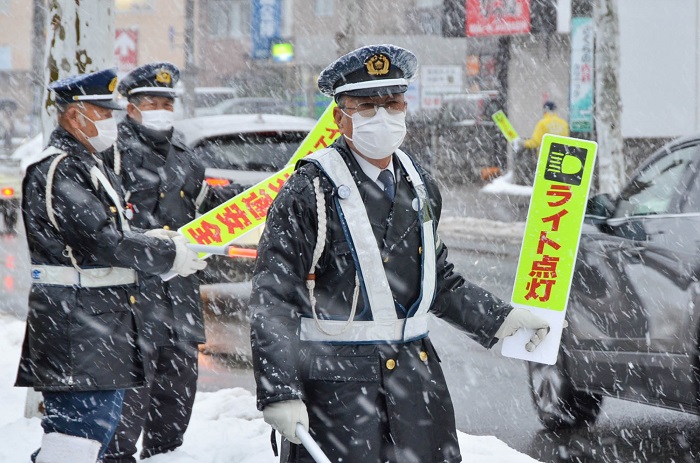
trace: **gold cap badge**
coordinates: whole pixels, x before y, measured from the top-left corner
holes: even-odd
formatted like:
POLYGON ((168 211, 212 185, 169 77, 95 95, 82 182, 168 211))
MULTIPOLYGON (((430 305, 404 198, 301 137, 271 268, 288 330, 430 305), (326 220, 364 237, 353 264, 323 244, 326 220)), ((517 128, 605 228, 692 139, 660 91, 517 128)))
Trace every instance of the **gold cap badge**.
POLYGON ((386 55, 382 54, 375 54, 368 59, 365 63, 366 71, 367 69, 368 74, 376 76, 379 75, 385 75, 389 72, 390 66, 390 60, 386 55))
POLYGON ((170 84, 172 80, 171 74, 166 70, 165 69, 161 69, 156 73, 155 78, 157 82, 165 84, 170 84))
POLYGON ((113 92, 116 87, 117 83, 117 77, 114 77, 109 84, 108 87, 109 92, 113 92))

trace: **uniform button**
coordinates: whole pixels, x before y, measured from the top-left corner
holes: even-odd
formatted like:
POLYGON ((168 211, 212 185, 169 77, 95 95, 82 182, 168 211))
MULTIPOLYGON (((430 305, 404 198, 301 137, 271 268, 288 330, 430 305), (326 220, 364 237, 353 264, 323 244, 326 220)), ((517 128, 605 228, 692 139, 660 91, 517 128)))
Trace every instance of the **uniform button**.
POLYGON ((425 351, 421 351, 419 354, 419 358, 424 362, 427 361, 428 357, 428 355, 425 351))
POLYGON ((170 230, 170 227, 168 225, 164 225, 163 228, 165 230, 170 230))
POLYGON ((418 249, 418 254, 421 255, 422 253, 422 247, 421 245, 418 249))
POLYGON ((185 194, 184 191, 181 190, 180 193, 180 197, 183 198, 184 198, 185 194))
POLYGON ((389 257, 387 255, 385 258, 384 256, 383 262, 385 262, 385 263, 389 261, 389 257))
POLYGON ((386 367, 388 370, 392 370, 396 367, 396 363, 394 359, 388 359, 386 362, 386 367))
POLYGON ((160 194, 160 198, 164 198, 165 195, 162 191, 160 194))
POLYGON ((111 213, 116 214, 117 212, 117 208, 113 206, 110 206, 110 209, 111 213))
POLYGON ((135 304, 136 300, 136 297, 133 295, 131 295, 129 299, 129 300, 132 305, 135 304))

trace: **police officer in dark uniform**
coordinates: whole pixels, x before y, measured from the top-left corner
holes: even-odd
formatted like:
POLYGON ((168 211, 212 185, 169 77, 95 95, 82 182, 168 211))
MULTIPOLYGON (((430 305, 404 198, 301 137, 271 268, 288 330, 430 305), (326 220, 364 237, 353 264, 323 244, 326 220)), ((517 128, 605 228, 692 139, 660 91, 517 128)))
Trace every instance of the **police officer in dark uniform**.
POLYGON ((170 239, 131 228, 127 220, 117 178, 103 162, 100 154, 116 141, 117 129, 111 110, 118 108, 112 96, 117 80, 114 69, 64 79, 53 83, 59 126, 52 132, 47 148, 28 165, 23 183, 22 210, 32 265, 27 325, 16 385, 42 391, 46 411, 42 421, 44 434, 40 451, 32 457, 38 463, 93 463, 102 456, 118 423, 125 388, 144 386, 143 352, 139 348, 142 325, 133 308, 139 297, 136 273, 155 275, 174 273, 188 275, 206 266, 187 246, 184 237, 170 239))
MULTIPOLYGON (((127 116, 119 125, 117 149, 113 151, 110 163, 121 177, 127 200, 133 211, 132 225, 143 228, 171 230, 166 234, 177 235, 176 229, 194 219, 199 207, 207 208, 237 194, 241 189, 237 184, 215 193, 205 183, 205 166, 173 131, 175 86, 179 79, 179 69, 168 61, 143 65, 133 70, 120 81, 117 91, 128 100, 127 116)), ((180 446, 189 423, 196 390, 198 371, 198 344, 205 341, 198 275, 193 275, 164 281, 157 276, 140 275, 139 282, 142 297, 138 306, 145 322, 149 353, 148 357, 154 372, 146 387, 126 391, 121 420, 105 458, 106 463, 135 463, 136 443, 143 430, 141 459, 172 450, 180 446)))
POLYGON ((333 462, 369 462, 432 463, 461 461, 452 405, 436 352, 428 337, 427 320, 430 314, 443 318, 487 348, 523 327, 536 330, 527 347, 534 350, 548 331, 547 323, 524 309, 515 309, 456 273, 436 232, 441 210, 441 197, 435 181, 408 155, 399 149, 406 133, 404 93, 417 68, 417 60, 410 51, 390 44, 362 47, 336 60, 319 75, 319 90, 337 100, 334 117, 342 136, 330 147, 310 155, 301 162, 272 205, 259 246, 250 304, 252 345, 258 404, 267 422, 284 436, 282 462, 313 462, 296 433, 297 422, 304 425, 333 462))

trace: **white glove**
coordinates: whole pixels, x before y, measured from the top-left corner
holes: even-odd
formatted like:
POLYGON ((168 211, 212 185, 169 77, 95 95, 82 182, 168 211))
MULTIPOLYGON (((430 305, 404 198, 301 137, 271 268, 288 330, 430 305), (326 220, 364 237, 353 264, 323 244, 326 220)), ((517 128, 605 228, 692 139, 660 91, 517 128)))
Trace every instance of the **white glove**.
POLYGON ((174 273, 183 276, 187 276, 205 268, 208 263, 198 257, 198 253, 192 250, 187 247, 188 241, 183 235, 177 234, 171 238, 176 247, 176 256, 172 267, 169 273, 174 273))
POLYGON ((308 432, 309 428, 309 421, 307 409, 302 400, 287 400, 269 404, 264 407, 263 412, 264 421, 270 425, 289 441, 295 444, 301 444, 300 440, 296 435, 296 424, 301 423, 308 432))
POLYGON ((522 140, 518 137, 519 138, 514 139, 511 143, 513 149, 516 153, 520 151, 522 149, 523 145, 523 144, 522 140))
POLYGON ((176 231, 171 230, 167 230, 160 228, 156 229, 147 230, 144 234, 147 236, 162 239, 170 239, 180 234, 176 231))
POLYGON ((548 333, 550 329, 548 323, 544 320, 525 309, 519 308, 515 308, 508 315, 498 330, 495 335, 499 340, 512 335, 521 328, 531 329, 535 330, 535 332, 525 347, 528 352, 534 351, 548 333))

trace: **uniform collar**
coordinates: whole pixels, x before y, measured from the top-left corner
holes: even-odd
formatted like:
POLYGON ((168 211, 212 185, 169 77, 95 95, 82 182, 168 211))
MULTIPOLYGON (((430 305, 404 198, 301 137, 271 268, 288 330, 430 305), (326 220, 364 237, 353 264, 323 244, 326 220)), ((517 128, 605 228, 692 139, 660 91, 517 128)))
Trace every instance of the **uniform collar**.
POLYGON ((57 148, 71 155, 76 156, 91 166, 96 165, 97 158, 81 143, 72 135, 59 125, 51 134, 48 144, 57 148))
POLYGON ((133 119, 129 116, 127 116, 124 121, 124 125, 136 136, 141 143, 154 151, 164 157, 166 157, 169 151, 173 136, 173 129, 166 131, 156 131, 145 127, 133 119))
POLYGON ((370 180, 374 181, 378 185, 383 188, 383 186, 378 180, 379 175, 382 170, 389 170, 392 174, 396 181, 396 177, 394 168, 393 155, 392 156, 392 160, 386 169, 381 169, 376 166, 372 164, 353 150, 348 147, 348 148, 353 155, 361 169, 370 180))

